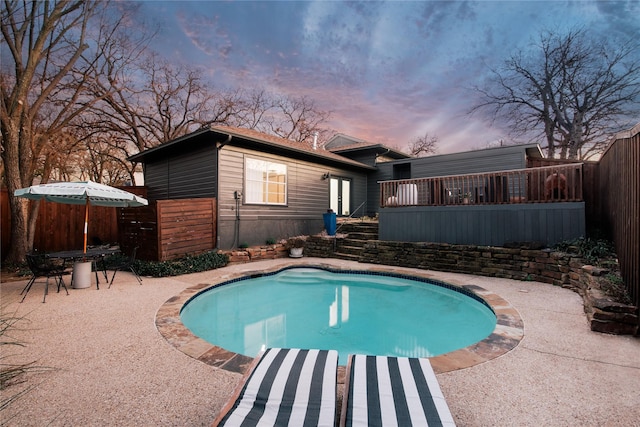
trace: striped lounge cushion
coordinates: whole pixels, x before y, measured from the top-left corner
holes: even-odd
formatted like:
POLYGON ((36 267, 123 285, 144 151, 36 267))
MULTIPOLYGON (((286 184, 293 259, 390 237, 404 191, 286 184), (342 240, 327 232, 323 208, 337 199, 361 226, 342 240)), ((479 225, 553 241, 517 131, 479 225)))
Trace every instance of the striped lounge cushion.
POLYGON ((428 359, 356 355, 351 355, 349 359, 346 388, 342 407, 341 425, 349 427, 362 426, 397 426, 401 427, 416 426, 455 426, 455 424, 428 359))
POLYGON ((252 370, 239 393, 235 395, 225 414, 225 408, 221 414, 220 424, 213 425, 236 426, 334 426, 336 417, 336 384, 338 353, 333 350, 278 349, 272 348, 266 350, 252 370))

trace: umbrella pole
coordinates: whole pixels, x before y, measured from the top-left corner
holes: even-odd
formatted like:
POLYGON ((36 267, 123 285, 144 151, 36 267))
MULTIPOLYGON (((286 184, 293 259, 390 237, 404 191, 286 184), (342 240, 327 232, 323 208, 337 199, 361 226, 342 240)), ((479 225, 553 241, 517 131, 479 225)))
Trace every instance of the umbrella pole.
MULTIPOLYGON (((78 259, 74 264, 72 281, 73 287, 78 288, 78 287, 82 288, 90 286, 91 278, 91 269, 92 265, 90 262, 87 266, 87 258, 84 256, 81 263, 78 259)), ((84 233, 84 239, 83 252, 86 256, 87 248, 88 220, 89 212, 89 199, 87 196, 85 206, 84 233)))
POLYGON ((89 206, 89 199, 87 196, 85 207, 85 211, 84 232, 84 248, 83 250, 86 255, 87 249, 87 244, 88 226, 89 206))

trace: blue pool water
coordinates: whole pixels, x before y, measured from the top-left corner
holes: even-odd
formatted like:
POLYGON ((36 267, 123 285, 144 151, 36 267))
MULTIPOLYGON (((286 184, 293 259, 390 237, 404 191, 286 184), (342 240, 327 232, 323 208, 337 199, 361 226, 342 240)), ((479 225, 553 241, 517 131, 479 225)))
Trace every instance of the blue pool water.
POLYGON ((396 356, 431 357, 465 347, 484 339, 493 332, 497 321, 494 312, 480 299, 455 290, 453 286, 438 282, 362 272, 342 273, 313 268, 289 268, 277 273, 254 278, 246 278, 210 288, 190 299, 181 310, 181 320, 194 334, 210 343, 234 352, 253 357, 264 347, 336 349, 340 353, 340 364, 346 363, 347 355, 353 353, 396 356))

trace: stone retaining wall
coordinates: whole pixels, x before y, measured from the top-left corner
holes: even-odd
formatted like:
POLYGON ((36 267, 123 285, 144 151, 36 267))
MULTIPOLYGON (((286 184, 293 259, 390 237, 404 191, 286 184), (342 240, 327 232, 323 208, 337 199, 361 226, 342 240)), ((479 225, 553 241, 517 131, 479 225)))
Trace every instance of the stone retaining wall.
MULTIPOLYGON (((590 323, 591 330, 615 334, 639 334, 638 307, 617 303, 600 291, 596 277, 606 274, 606 270, 587 265, 581 259, 571 255, 546 249, 539 250, 435 243, 416 243, 381 241, 369 241, 364 247, 359 257, 360 262, 408 267, 522 280, 529 280, 552 284, 572 289, 583 297, 585 312, 590 323)), ((321 236, 310 236, 305 245, 305 255, 316 257, 332 257, 334 252, 335 239, 321 236)))
POLYGON ((243 249, 239 249, 219 251, 219 253, 227 254, 229 258, 229 264, 245 263, 247 262, 271 259, 284 258, 288 256, 288 250, 281 244, 275 244, 271 245, 267 245, 258 247, 251 247, 243 249))

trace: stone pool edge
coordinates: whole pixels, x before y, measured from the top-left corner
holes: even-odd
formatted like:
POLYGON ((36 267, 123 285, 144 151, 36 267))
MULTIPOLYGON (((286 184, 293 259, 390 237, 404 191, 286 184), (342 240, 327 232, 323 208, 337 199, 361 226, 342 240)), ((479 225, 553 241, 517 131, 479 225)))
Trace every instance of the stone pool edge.
MULTIPOLYGON (((222 275, 210 283, 203 283, 188 287, 177 295, 167 300, 156 312, 155 322, 157 330, 166 341, 180 351, 187 355, 211 366, 242 374, 249 368, 253 358, 232 352, 207 342, 193 334, 180 320, 180 310, 189 299, 203 290, 227 281, 247 276, 273 273, 291 267, 318 268, 343 271, 351 271, 355 269, 322 263, 297 263, 293 265, 278 265, 271 268, 257 271, 245 271, 237 273, 222 275)), ((504 355, 516 347, 524 337, 524 324, 517 310, 507 301, 498 295, 476 285, 466 285, 447 279, 446 283, 466 289, 483 298, 495 312, 497 321, 494 331, 485 339, 465 348, 430 358, 431 365, 437 374, 466 368, 480 364, 504 355)), ((408 275, 440 281, 427 272, 408 272, 397 268, 381 266, 367 269, 370 271, 408 275)))

